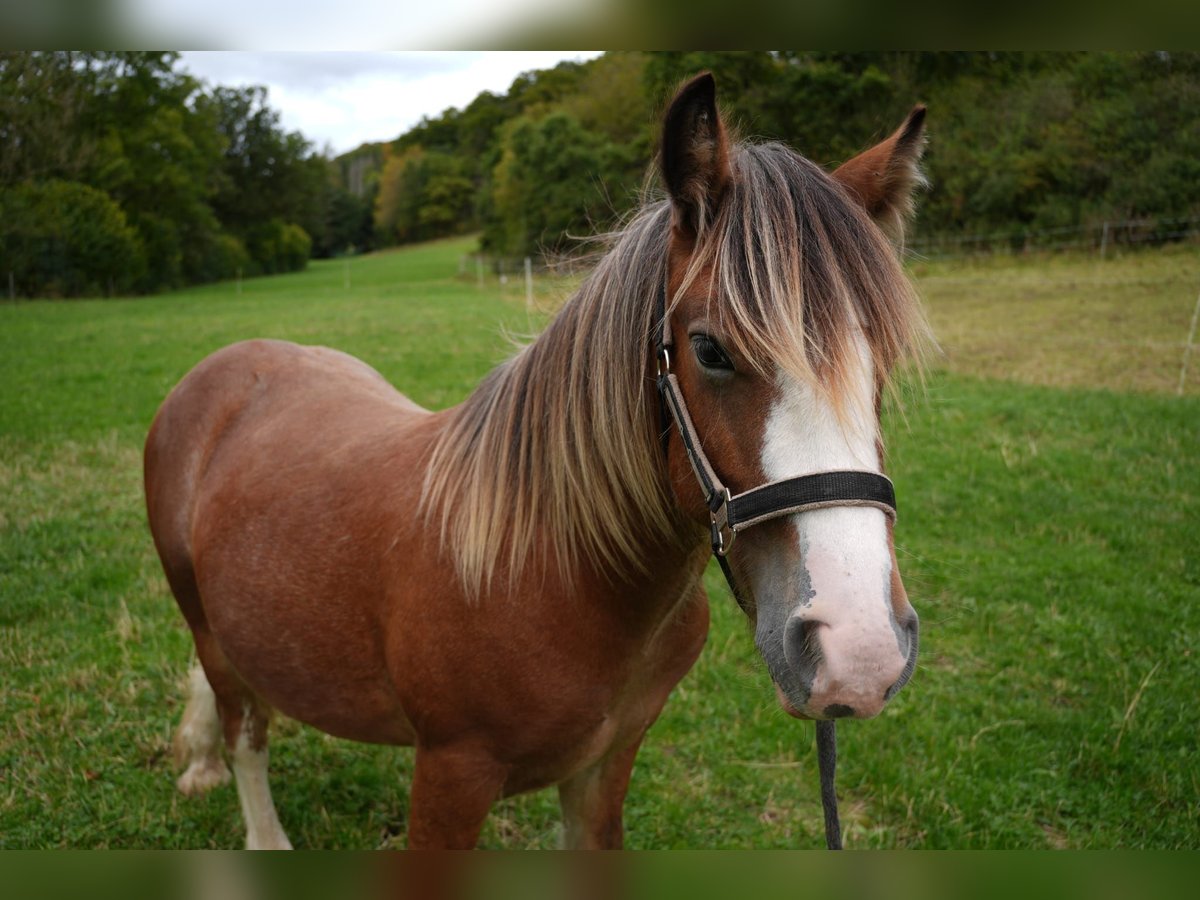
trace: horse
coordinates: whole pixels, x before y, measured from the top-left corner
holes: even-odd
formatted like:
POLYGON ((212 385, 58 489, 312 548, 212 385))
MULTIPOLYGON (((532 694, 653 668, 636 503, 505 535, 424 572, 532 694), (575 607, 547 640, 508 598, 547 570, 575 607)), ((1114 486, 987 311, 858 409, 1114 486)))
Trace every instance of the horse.
POLYGON ((268 721, 274 710, 342 739, 416 747, 406 837, 410 848, 473 848, 492 803, 505 796, 557 785, 568 848, 616 848, 623 844, 622 809, 636 753, 671 692, 701 654, 710 621, 701 575, 715 546, 744 607, 782 709, 799 718, 872 717, 908 679, 916 657, 918 622, 898 572, 889 502, 845 497, 777 513, 748 530, 717 519, 712 498, 696 487, 698 454, 725 494, 835 469, 885 482, 879 408, 899 362, 918 351, 927 327, 897 252, 920 175, 925 109, 918 106, 893 135, 829 173, 780 143, 738 142, 718 112, 714 78, 706 72, 682 86, 666 108, 656 165, 662 183, 609 239, 594 268, 541 334, 492 371, 463 403, 441 411, 423 410, 362 361, 332 349, 257 339, 223 348, 199 363, 166 397, 149 430, 144 455, 145 494, 152 538, 197 652, 177 739, 183 794, 204 792, 234 775, 250 848, 290 848, 268 786, 268 721))

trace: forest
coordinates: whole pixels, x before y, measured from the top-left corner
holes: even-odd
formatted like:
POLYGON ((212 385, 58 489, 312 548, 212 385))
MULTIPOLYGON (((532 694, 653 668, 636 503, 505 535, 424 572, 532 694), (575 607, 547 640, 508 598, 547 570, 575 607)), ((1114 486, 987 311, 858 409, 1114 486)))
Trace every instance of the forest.
POLYGON ((744 138, 783 141, 820 164, 837 164, 891 132, 917 102, 929 105, 928 193, 921 197, 915 235, 1059 229, 1116 219, 1200 216, 1200 54, 1171 52, 877 52, 707 51, 703 52, 611 52, 582 64, 566 63, 519 78, 504 95, 483 92, 469 105, 426 120, 391 143, 367 146, 341 159, 344 172, 354 168, 373 199, 375 238, 381 244, 402 243, 465 230, 481 230, 484 249, 503 256, 572 251, 572 238, 612 224, 636 202, 654 149, 658 112, 679 82, 702 69, 715 73, 725 114, 744 138))
POLYGON ((156 292, 191 284, 302 269, 311 256, 325 257, 368 242, 357 230, 370 227, 368 202, 338 187, 334 166, 299 133, 284 131, 262 88, 209 87, 177 69, 178 54, 149 52, 1 52, 0 57, 0 274, 7 295, 54 297, 156 292))
POLYGON ((425 119, 403 134, 329 159, 300 134, 283 130, 263 88, 210 87, 177 70, 172 53, 3 52, 0 56, 0 262, 23 297, 158 291, 187 284, 301 268, 309 257, 325 257, 478 231, 483 251, 495 256, 569 255, 582 245, 576 238, 613 226, 639 200, 654 153, 659 111, 679 82, 702 69, 715 72, 726 117, 742 137, 784 141, 820 164, 837 164, 888 133, 917 102, 929 104, 928 190, 921 199, 915 235, 1048 231, 1132 218, 1194 219, 1200 215, 1200 52, 1046 52, 612 51, 594 59, 521 74, 503 93, 484 91, 467 105, 425 119))

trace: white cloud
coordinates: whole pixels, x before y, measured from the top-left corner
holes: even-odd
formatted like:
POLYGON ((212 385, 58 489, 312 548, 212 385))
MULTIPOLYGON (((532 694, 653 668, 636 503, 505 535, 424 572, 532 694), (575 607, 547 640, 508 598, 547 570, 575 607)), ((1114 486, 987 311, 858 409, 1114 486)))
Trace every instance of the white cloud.
POLYGON ((335 4, 298 0, 120 0, 125 23, 139 41, 179 46, 309 50, 336 49, 380 50, 396 47, 430 47, 495 45, 497 38, 513 27, 543 21, 548 17, 578 17, 596 9, 601 0, 506 0, 502 3, 478 0, 340 0, 335 4))
POLYGON ((185 51, 179 67, 211 83, 232 86, 263 84, 269 88, 269 104, 281 114, 282 124, 289 130, 299 130, 319 147, 330 144, 336 154, 347 151, 364 142, 393 139, 417 123, 424 116, 435 116, 450 107, 465 107, 484 89, 503 94, 522 71, 552 67, 564 59, 581 60, 597 54, 593 52, 507 51, 283 52, 185 51))

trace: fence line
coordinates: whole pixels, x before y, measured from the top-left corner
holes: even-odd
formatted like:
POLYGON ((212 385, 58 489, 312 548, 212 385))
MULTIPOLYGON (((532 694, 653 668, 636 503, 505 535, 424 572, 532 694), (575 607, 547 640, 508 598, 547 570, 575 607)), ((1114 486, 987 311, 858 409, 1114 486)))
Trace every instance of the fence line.
POLYGON ((949 258, 984 253, 1077 250, 1098 252, 1102 259, 1115 247, 1160 244, 1200 235, 1200 217, 1107 220, 1086 225, 962 234, 944 233, 917 237, 907 242, 906 251, 910 256, 927 259, 949 258))
MULTIPOLYGON (((1114 248, 1161 244, 1200 237, 1200 216, 1178 218, 1146 218, 1112 219, 1085 225, 961 234, 944 233, 917 237, 906 243, 905 252, 909 258, 928 260, 987 255, 1071 250, 1097 253, 1104 260, 1114 248)), ((526 308, 532 310, 534 306, 534 277, 562 273, 562 266, 549 264, 542 258, 523 257, 519 258, 492 256, 477 253, 460 256, 458 263, 459 278, 465 278, 473 261, 478 287, 482 290, 489 278, 503 286, 524 276, 526 308)))
POLYGON ((503 292, 523 289, 525 312, 531 316, 538 310, 535 300, 535 276, 540 279, 545 276, 563 274, 542 259, 535 259, 529 256, 515 258, 492 256, 477 253, 460 255, 458 262, 458 278, 468 279, 467 273, 473 266, 478 289, 483 290, 489 282, 498 285, 503 292))
MULTIPOLYGON (((1047 228, 1039 231, 997 232, 989 234, 937 235, 913 240, 905 250, 912 257, 941 258, 995 252, 989 244, 1004 243, 1007 253, 1069 249, 1084 249, 1097 252, 1103 260, 1111 247, 1160 243, 1200 235, 1200 217, 1176 219, 1139 219, 1111 220, 1087 226, 1047 228), (958 253, 945 251, 946 243, 957 245, 958 253), (936 243, 940 252, 927 252, 936 243), (1074 235, 1083 236, 1075 240, 1061 240, 1074 235)), ((561 274, 561 267, 548 265, 543 259, 491 257, 472 254, 461 256, 458 262, 458 276, 465 279, 470 263, 474 261, 479 289, 485 287, 485 271, 503 287, 523 275, 526 313, 534 312, 534 275, 561 274)), ((1117 340, 1099 341, 1105 344, 1157 347, 1161 349, 1183 348, 1177 393, 1182 396, 1185 389, 1189 364, 1200 320, 1200 296, 1197 297, 1186 341, 1117 340)), ((1101 277, 1093 283, 1110 286, 1117 281, 1101 277)), ((1055 342, 1063 345, 1080 343, 1069 338, 1061 338, 1055 342)), ((1040 279, 1037 284, 1053 284, 1053 280, 1040 279)), ((1085 338, 1083 343, 1096 343, 1095 338, 1085 338)), ((1079 284, 1079 278, 1071 278, 1073 284, 1079 284)), ((969 282, 974 279, 948 279, 969 282)))
POLYGON ((556 268, 539 257, 528 256, 516 257, 504 257, 478 253, 462 255, 458 263, 458 274, 463 277, 470 267, 474 267, 477 278, 504 278, 507 283, 508 278, 524 277, 527 264, 532 275, 538 276, 547 274, 556 268))
MULTIPOLYGON (((1037 229, 1022 228, 982 233, 941 233, 914 237, 906 243, 905 251, 908 256, 923 259, 938 259, 1000 252, 1009 253, 1017 252, 1077 250, 1096 252, 1104 259, 1114 248, 1166 243, 1200 235, 1200 216, 1179 218, 1145 218, 1111 219, 1078 226, 1062 226, 1037 229)), ((487 276, 504 282, 523 273, 526 259, 471 254, 460 257, 457 273, 464 278, 473 260, 479 287, 483 287, 487 276)), ((529 258, 534 274, 542 275, 554 268, 539 258, 529 258)))

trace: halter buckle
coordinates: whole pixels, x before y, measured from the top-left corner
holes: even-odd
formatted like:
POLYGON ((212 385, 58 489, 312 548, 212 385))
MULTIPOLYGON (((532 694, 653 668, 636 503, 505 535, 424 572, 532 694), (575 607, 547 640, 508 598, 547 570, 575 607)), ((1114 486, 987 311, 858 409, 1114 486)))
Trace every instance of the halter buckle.
POLYGON ((715 555, 723 557, 727 554, 733 543, 737 532, 730 526, 728 518, 728 507, 731 497, 728 488, 722 488, 720 493, 714 495, 714 499, 719 499, 719 503, 715 509, 710 509, 711 533, 711 546, 715 555))

